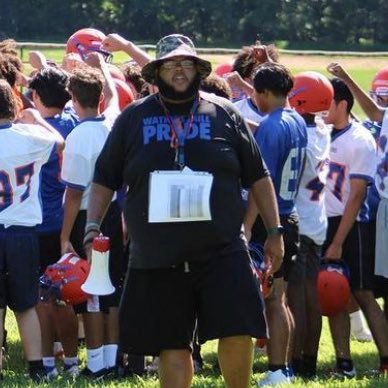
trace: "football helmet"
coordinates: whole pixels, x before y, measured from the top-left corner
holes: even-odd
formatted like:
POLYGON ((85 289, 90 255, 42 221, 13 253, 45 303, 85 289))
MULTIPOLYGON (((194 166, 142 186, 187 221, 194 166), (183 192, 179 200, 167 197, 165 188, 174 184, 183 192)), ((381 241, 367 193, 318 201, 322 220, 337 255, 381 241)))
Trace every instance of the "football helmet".
POLYGON ((71 35, 66 44, 66 53, 78 53, 84 61, 87 55, 87 54, 94 51, 101 53, 104 57, 106 62, 110 62, 112 59, 112 54, 108 51, 102 48, 102 41, 106 38, 105 34, 100 31, 96 29, 90 28, 85 28, 77 31, 71 35))
MULTIPOLYGON (((134 101, 134 96, 132 90, 128 84, 126 82, 116 78, 113 78, 114 83, 118 94, 119 102, 119 107, 121 111, 125 109, 130 103, 134 101)), ((100 105, 100 110, 102 113, 105 109, 105 107, 104 98, 103 98, 100 105)))
POLYGON ((215 74, 219 76, 224 78, 227 74, 233 71, 233 64, 230 62, 225 62, 227 63, 222 63, 216 66, 214 70, 215 74))
POLYGON ((324 260, 321 265, 317 281, 317 289, 322 315, 328 316, 332 316, 345 309, 349 301, 350 296, 349 273, 348 267, 346 265, 343 261, 336 261, 324 260))
POLYGON ((249 243, 249 251, 252 262, 254 273, 260 282, 260 286, 263 297, 265 298, 269 296, 271 292, 273 283, 273 277, 270 273, 269 275, 270 267, 271 266, 267 266, 265 262, 264 251, 263 247, 259 244, 253 243, 249 243))
POLYGON ((388 67, 384 67, 384 68, 378 71, 373 79, 370 94, 373 99, 380 105, 384 107, 388 107, 387 106, 386 98, 388 97, 388 67))
POLYGON ((328 110, 334 95, 333 87, 328 79, 320 73, 312 71, 307 71, 295 75, 294 80, 294 86, 288 96, 290 104, 299 114, 316 113, 328 110))
POLYGON ((60 303, 75 305, 85 302, 89 296, 81 289, 81 285, 86 281, 90 268, 90 265, 87 260, 82 259, 72 253, 67 253, 56 263, 47 267, 45 272, 40 278, 40 298, 43 302, 47 302, 53 300, 60 303))

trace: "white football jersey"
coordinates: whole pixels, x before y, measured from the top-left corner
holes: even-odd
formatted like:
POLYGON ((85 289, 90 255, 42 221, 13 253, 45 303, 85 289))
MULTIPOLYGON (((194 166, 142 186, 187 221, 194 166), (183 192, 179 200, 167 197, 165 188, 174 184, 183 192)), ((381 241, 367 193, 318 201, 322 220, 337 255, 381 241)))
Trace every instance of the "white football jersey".
POLYGON ((296 201, 296 206, 299 217, 299 233, 310 238, 318 245, 322 245, 325 241, 327 228, 327 220, 324 197, 324 188, 326 184, 327 176, 329 169, 330 139, 330 128, 326 126, 319 127, 315 126, 307 126, 307 134, 308 138, 305 163, 301 178, 296 201))
POLYGON ((69 187, 83 191, 80 210, 86 210, 89 196, 91 183, 93 178, 96 161, 103 147, 116 118, 121 112, 115 109, 109 109, 104 111, 104 115, 99 117, 82 121, 73 130, 67 137, 65 149, 63 155, 63 161, 61 175, 62 181, 69 187))
POLYGON ((51 133, 40 126, 28 124, 12 124, 8 125, 0 126, 0 223, 6 227, 11 226, 25 226, 30 227, 42 223, 42 211, 39 192, 40 186, 40 173, 42 165, 46 163, 56 143, 55 137, 51 133))
POLYGON ((232 104, 240 111, 240 112, 245 119, 249 119, 258 124, 260 124, 266 116, 266 115, 261 112, 253 103, 251 98, 244 98, 242 99, 237 101, 232 104))
POLYGON ((385 198, 388 199, 388 108, 385 112, 383 121, 378 143, 377 152, 377 165, 375 181, 376 183, 376 187, 379 193, 381 198, 385 198))
MULTIPOLYGON (((370 132, 359 123, 353 122, 347 128, 336 134, 332 134, 332 138, 330 152, 330 161, 328 179, 325 191, 325 200, 328 217, 339 216, 343 215, 345 206, 348 200, 350 191, 350 179, 355 178, 365 179, 369 182, 373 182, 376 169, 376 144, 374 139, 370 132)), ((363 206, 357 217, 357 221, 366 221, 368 217, 363 206)))

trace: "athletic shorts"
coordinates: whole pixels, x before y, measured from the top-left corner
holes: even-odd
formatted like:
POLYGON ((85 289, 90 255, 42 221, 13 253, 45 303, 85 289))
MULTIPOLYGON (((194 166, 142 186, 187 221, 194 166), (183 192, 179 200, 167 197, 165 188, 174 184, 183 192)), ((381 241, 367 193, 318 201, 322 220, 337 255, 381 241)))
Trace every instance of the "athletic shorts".
POLYGON ((52 232, 46 233, 38 233, 39 243, 39 251, 40 267, 39 272, 41 276, 44 273, 47 267, 48 266, 53 264, 57 262, 61 257, 60 230, 52 232))
POLYGON ((288 281, 296 284, 300 283, 301 284, 305 283, 306 280, 316 280, 319 272, 322 249, 322 245, 317 245, 312 239, 304 235, 300 235, 300 244, 298 252, 296 258, 292 263, 290 270, 288 281))
MULTIPOLYGON (((289 276, 293 262, 296 258, 299 247, 299 218, 296 212, 288 215, 281 215, 280 218, 281 224, 284 228, 284 245, 285 253, 282 266, 278 271, 274 273, 274 278, 279 278, 284 277, 284 281, 288 281, 289 276)), ((253 228, 251 241, 264 245, 267 235, 266 229, 262 220, 261 217, 258 217, 253 228)))
POLYGON ((39 246, 37 234, 34 227, 29 227, 13 226, 6 228, 0 224, 0 308, 4 308, 7 306, 15 312, 23 312, 33 307, 37 304, 39 296, 39 246))
MULTIPOLYGON (((116 201, 111 203, 101 226, 101 231, 103 235, 110 238, 109 273, 111 281, 116 290, 113 294, 99 297, 93 297, 89 302, 75 306, 76 313, 95 312, 108 312, 109 307, 118 307, 122 291, 122 286, 125 276, 122 263, 124 254, 122 226, 121 219, 121 211, 116 201)), ((82 258, 86 257, 83 247, 83 242, 86 220, 86 210, 81 210, 78 214, 72 230, 70 240, 77 254, 82 258)))
MULTIPOLYGON (((350 273, 350 285, 353 290, 363 289, 368 290, 374 290, 374 259, 375 253, 374 234, 374 223, 362 223, 356 221, 353 226, 344 242, 342 249, 342 260, 348 265, 350 273)), ((335 235, 341 220, 340 216, 336 217, 328 217, 328 226, 327 237, 323 249, 323 253, 329 247, 335 235)))
POLYGON ((204 261, 192 262, 162 269, 129 269, 125 284, 119 311, 120 341, 121 350, 129 354, 150 355, 158 355, 162 350, 183 349, 192 350, 192 343, 196 320, 198 318, 198 334, 199 342, 233 336, 243 335, 259 338, 267 338, 265 319, 263 313, 263 303, 257 278, 254 276, 248 251, 238 251, 225 255, 221 255, 204 261))

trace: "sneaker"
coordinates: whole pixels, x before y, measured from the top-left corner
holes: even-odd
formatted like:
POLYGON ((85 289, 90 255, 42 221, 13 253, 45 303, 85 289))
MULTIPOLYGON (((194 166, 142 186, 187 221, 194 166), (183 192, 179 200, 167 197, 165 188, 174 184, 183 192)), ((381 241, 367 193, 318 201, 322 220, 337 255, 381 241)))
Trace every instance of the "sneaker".
POLYGON ((43 368, 45 368, 47 379, 49 380, 56 379, 54 378, 58 377, 59 373, 56 367, 54 366, 49 366, 51 367, 46 366, 43 368))
POLYGON ((275 371, 269 371, 267 372, 265 377, 257 383, 258 388, 259 387, 274 386, 278 384, 290 384, 293 377, 291 378, 290 374, 292 370, 290 372, 290 368, 286 368, 282 369, 279 369, 275 371))
POLYGON ((342 369, 337 368, 332 374, 333 377, 341 379, 350 379, 356 377, 356 370, 353 366, 353 369, 349 370, 342 369))
POLYGON ((362 342, 371 342, 373 341, 373 337, 371 333, 368 329, 364 327, 357 331, 356 330, 352 331, 351 336, 351 338, 357 341, 362 342))
POLYGON ((80 374, 80 370, 78 364, 69 364, 71 365, 64 364, 63 371, 66 375, 72 378, 77 378, 80 374))
POLYGON ((87 367, 86 367, 79 373, 84 377, 86 377, 94 380, 97 381, 104 379, 107 373, 107 369, 104 368, 99 370, 95 372, 93 372, 87 367))

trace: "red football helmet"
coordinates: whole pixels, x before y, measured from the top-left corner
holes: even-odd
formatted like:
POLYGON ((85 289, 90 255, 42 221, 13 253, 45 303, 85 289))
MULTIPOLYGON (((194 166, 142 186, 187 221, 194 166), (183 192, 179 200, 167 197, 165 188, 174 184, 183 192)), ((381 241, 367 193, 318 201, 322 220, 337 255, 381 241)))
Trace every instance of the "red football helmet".
POLYGON ((345 309, 349 301, 350 295, 349 276, 349 272, 346 265, 341 261, 325 261, 322 266, 318 275, 317 284, 317 289, 322 315, 328 316, 332 316, 345 309))
POLYGON ((85 302, 89 296, 81 289, 81 285, 86 281, 90 268, 90 265, 87 260, 82 259, 72 253, 66 253, 57 263, 48 266, 44 274, 40 279, 40 284, 43 295, 43 297, 41 292, 41 300, 47 300, 51 298, 64 302, 67 304, 76 305, 85 302))
POLYGON ((372 88, 371 92, 372 96, 388 97, 388 67, 386 67, 377 72, 372 82, 372 88))
POLYGON ((318 72, 309 71, 297 74, 294 78, 294 86, 289 95, 289 100, 290 104, 299 114, 312 113, 316 113, 328 110, 334 95, 333 87, 328 79, 318 72))
POLYGON ((90 28, 85 28, 75 32, 68 40, 66 46, 66 53, 78 53, 84 61, 88 53, 95 51, 101 53, 104 57, 107 62, 112 59, 112 54, 106 50, 102 48, 102 41, 106 38, 105 34, 100 31, 96 29, 90 28))
POLYGON ((249 246, 249 251, 252 262, 254 273, 257 277, 260 283, 260 287, 263 297, 265 298, 269 296, 272 290, 273 280, 273 275, 270 274, 270 267, 266 265, 262 246, 258 244, 250 243, 249 246))
POLYGON ((225 62, 227 63, 222 63, 216 66, 214 70, 215 74, 216 74, 221 77, 223 77, 225 76, 229 73, 233 71, 233 63, 231 62, 225 62))
MULTIPOLYGON (((112 78, 115 84, 119 99, 119 106, 121 111, 125 109, 130 103, 134 101, 134 96, 132 90, 128 84, 126 82, 116 78, 112 78)), ((105 109, 105 106, 104 99, 103 99, 100 106, 100 110, 102 113, 105 109)))

